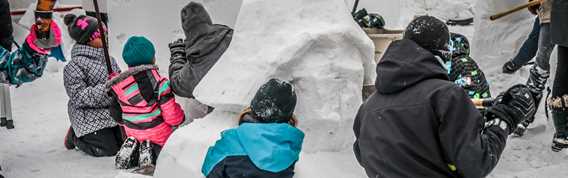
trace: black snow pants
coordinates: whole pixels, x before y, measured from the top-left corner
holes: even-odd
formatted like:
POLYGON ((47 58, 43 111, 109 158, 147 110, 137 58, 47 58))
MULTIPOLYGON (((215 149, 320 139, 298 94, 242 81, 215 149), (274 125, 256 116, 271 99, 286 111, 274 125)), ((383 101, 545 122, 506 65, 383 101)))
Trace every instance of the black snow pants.
POLYGON ((77 148, 82 151, 89 155, 97 157, 108 156, 114 156, 119 150, 124 140, 122 134, 120 127, 116 126, 118 127, 107 128, 85 135, 76 139, 76 143, 75 144, 77 148))
POLYGON ((568 73, 568 47, 558 45, 558 58, 557 69, 553 86, 552 96, 551 99, 557 102, 552 102, 551 106, 555 128, 556 128, 556 137, 568 137, 568 79, 567 81, 568 73), (555 103, 562 103, 560 104, 553 104, 555 103))

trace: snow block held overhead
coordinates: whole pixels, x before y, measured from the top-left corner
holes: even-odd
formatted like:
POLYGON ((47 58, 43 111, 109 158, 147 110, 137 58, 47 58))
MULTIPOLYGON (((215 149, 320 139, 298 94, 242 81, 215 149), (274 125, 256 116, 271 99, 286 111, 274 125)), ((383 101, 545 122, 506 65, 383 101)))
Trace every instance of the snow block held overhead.
POLYGON ((337 151, 353 144, 352 121, 362 101, 361 91, 364 81, 374 85, 375 73, 373 43, 354 22, 344 2, 340 0, 303 0, 281 1, 245 0, 237 20, 235 32, 231 45, 222 57, 203 79, 194 92, 197 99, 222 111, 239 112, 249 105, 252 98, 260 86, 271 78, 277 78, 291 81, 295 86, 298 97, 298 101, 295 113, 299 121, 299 127, 306 133, 306 137, 303 150, 308 152, 323 151, 337 151))
POLYGON ((357 164, 351 150, 354 139, 352 130, 353 120, 362 101, 362 87, 364 83, 373 84, 375 77, 374 50, 373 43, 355 23, 350 14, 350 8, 341 0, 289 0, 283 1, 261 0, 244 0, 236 23, 234 36, 231 45, 222 57, 203 79, 194 92, 197 99, 216 108, 211 114, 175 131, 162 151, 158 161, 155 177, 201 177, 201 167, 208 147, 213 145, 220 136, 221 131, 237 126, 237 114, 247 107, 260 86, 271 78, 278 78, 291 81, 295 86, 298 98, 295 114, 299 121, 299 127, 306 135, 301 158, 296 167, 298 177, 307 177, 325 172, 329 169, 338 170, 336 174, 348 176, 354 173, 359 177, 364 173, 357 164), (342 158, 343 162, 337 163, 332 158, 342 158), (321 161, 328 162, 320 165, 314 164, 321 161), (309 164, 303 164, 302 160, 309 164))

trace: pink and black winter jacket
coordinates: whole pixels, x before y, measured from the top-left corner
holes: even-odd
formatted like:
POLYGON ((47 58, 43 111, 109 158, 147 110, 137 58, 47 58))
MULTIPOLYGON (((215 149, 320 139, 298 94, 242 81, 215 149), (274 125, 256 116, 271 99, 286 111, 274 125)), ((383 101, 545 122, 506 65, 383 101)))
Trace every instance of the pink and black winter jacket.
POLYGON ((141 142, 149 139, 153 143, 163 146, 173 131, 173 127, 180 125, 185 119, 184 113, 180 105, 176 101, 170 87, 169 80, 165 77, 159 75, 157 67, 153 65, 143 65, 129 68, 126 72, 121 73, 107 82, 107 88, 114 99, 111 109, 111 114, 116 121, 125 127, 126 136, 135 138, 141 142))

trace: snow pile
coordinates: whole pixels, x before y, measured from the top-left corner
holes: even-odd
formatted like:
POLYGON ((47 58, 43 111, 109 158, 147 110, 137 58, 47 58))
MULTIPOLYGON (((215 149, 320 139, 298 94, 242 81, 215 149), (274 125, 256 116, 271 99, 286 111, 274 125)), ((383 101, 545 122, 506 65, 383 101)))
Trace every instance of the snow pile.
POLYGON ((231 45, 219 62, 212 68, 195 90, 195 95, 197 99, 222 111, 238 112, 249 105, 252 98, 260 86, 271 78, 278 78, 291 81, 296 87, 298 95, 298 104, 295 112, 299 118, 300 126, 306 133, 305 150, 311 151, 324 150, 338 150, 351 144, 350 123, 361 101, 361 91, 364 75, 369 82, 374 81, 373 44, 347 13, 336 13, 348 11, 343 3, 297 0, 281 2, 245 1, 238 19, 234 37, 231 45))
MULTIPOLYGON (((298 103, 295 112, 299 119, 299 126, 306 134, 303 150, 302 160, 297 165, 298 176, 307 177, 328 170, 314 165, 323 159, 329 159, 330 164, 349 165, 350 168, 358 168, 352 154, 342 154, 346 161, 341 163, 330 161, 341 156, 333 153, 312 153, 317 152, 349 150, 353 142, 352 123, 357 110, 362 101, 362 87, 365 75, 367 82, 373 82, 374 78, 373 47, 372 42, 354 22, 348 12, 349 10, 342 0, 309 0, 263 1, 248 0, 243 2, 238 18, 232 43, 224 55, 205 77, 195 91, 196 98, 203 102, 216 108, 212 114, 185 127, 177 130, 172 136, 160 155, 156 177, 174 177, 181 175, 193 177, 200 175, 201 165, 208 147, 218 139, 221 131, 236 126, 237 113, 247 106, 260 85, 272 78, 278 78, 291 81, 295 85, 298 98, 298 103), (321 155, 327 155, 322 158, 314 158, 321 155), (309 166, 302 161, 310 162, 309 166)), ((362 171, 343 172, 343 175, 356 173, 360 175, 362 171)))

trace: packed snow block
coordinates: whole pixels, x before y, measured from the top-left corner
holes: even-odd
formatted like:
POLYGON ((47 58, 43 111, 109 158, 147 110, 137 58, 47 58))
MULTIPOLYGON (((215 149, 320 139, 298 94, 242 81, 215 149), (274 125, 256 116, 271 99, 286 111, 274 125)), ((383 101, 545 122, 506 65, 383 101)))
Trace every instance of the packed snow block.
POLYGON ((295 85, 298 99, 295 113, 299 121, 299 126, 306 134, 303 150, 308 152, 341 150, 353 144, 352 122, 359 106, 362 102, 362 88, 364 81, 373 85, 375 77, 374 48, 372 42, 352 19, 349 9, 342 0, 295 0, 281 1, 245 0, 238 18, 232 43, 223 56, 202 80, 194 92, 197 99, 204 103, 223 111, 239 112, 249 105, 252 98, 260 86, 271 78, 277 78, 290 81, 295 85))
POLYGON ((214 144, 216 140, 218 140, 222 131, 228 128, 235 127, 237 124, 237 117, 238 113, 230 112, 226 112, 215 110, 203 119, 197 120, 186 126, 177 129, 170 137, 168 141, 164 146, 157 161, 157 165, 154 177, 159 178, 180 178, 193 177, 191 178, 203 177, 201 171, 201 167, 205 158, 208 148, 214 144))

